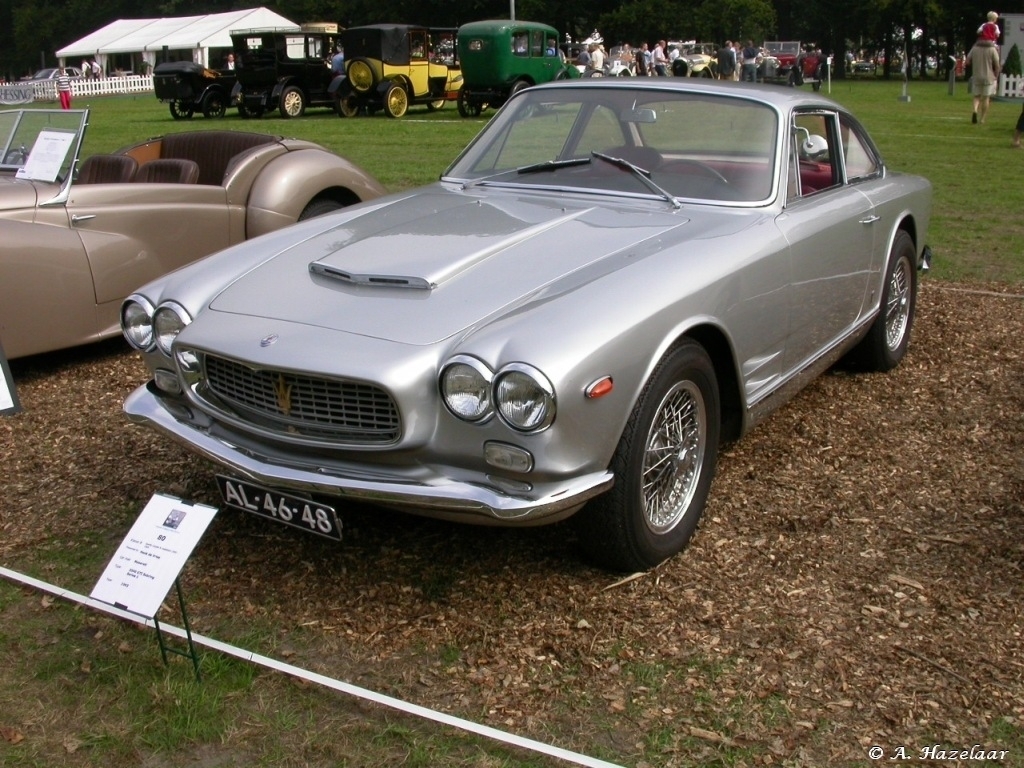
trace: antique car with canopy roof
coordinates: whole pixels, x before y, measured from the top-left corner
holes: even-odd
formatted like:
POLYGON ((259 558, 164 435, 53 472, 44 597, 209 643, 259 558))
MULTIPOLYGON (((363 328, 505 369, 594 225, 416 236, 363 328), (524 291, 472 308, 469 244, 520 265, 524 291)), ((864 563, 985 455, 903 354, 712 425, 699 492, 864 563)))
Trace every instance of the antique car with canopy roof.
POLYGON ((456 60, 455 29, 437 29, 401 24, 375 24, 345 29, 339 36, 345 55, 345 77, 335 88, 338 114, 347 117, 355 116, 363 111, 371 114, 382 109, 388 117, 403 117, 411 105, 425 105, 431 111, 443 108, 447 100, 455 100, 462 85, 462 73, 456 60))

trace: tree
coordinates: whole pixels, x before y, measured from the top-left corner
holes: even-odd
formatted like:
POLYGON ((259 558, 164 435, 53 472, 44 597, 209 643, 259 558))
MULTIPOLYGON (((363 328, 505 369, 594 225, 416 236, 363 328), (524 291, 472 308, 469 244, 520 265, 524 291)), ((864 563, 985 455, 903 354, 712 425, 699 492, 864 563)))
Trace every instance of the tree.
POLYGON ((1021 76, 1024 72, 1022 68, 1021 54, 1016 43, 1010 49, 1008 53, 1002 70, 1005 75, 1012 76, 1021 76))

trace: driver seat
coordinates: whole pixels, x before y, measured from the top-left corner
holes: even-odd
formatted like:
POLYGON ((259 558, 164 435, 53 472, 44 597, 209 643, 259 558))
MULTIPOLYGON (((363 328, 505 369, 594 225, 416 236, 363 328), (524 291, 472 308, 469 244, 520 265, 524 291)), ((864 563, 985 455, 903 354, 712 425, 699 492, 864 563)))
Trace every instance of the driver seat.
POLYGON ((80 184, 125 183, 132 181, 138 167, 138 163, 134 158, 127 155, 107 154, 98 154, 87 157, 79 167, 76 181, 80 184))
POLYGON ((650 171, 658 167, 662 162, 662 156, 654 147, 645 146, 621 145, 604 150, 603 154, 623 159, 642 169, 650 171))

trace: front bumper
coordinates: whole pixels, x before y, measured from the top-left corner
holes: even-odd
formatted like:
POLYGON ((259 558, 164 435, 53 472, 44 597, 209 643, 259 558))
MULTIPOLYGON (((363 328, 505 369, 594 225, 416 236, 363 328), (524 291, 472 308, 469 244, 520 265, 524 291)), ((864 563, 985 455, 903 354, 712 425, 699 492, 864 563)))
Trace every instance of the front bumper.
POLYGON ((240 478, 256 484, 294 493, 331 497, 395 508, 425 516, 471 523, 509 526, 553 523, 571 515, 590 499, 609 489, 613 483, 613 474, 607 470, 533 488, 529 495, 513 495, 493 486, 451 478, 421 465, 402 471, 388 466, 388 474, 371 464, 364 463, 344 469, 337 466, 310 467, 309 463, 288 465, 217 437, 197 418, 191 423, 175 416, 172 410, 177 410, 183 418, 191 414, 191 406, 165 400, 150 384, 135 390, 125 401, 124 409, 130 421, 152 428, 201 456, 228 469, 240 478))

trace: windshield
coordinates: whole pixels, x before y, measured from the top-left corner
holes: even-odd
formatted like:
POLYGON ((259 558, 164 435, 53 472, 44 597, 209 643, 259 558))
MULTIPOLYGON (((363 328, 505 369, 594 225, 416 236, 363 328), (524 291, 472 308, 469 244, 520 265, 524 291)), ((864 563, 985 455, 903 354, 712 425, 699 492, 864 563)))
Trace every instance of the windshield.
POLYGON ((27 175, 35 180, 63 182, 68 176, 73 162, 77 156, 87 120, 88 111, 82 110, 26 110, 0 111, 0 171, 7 173, 16 173, 21 170, 20 176, 27 175))
POLYGON ((579 190, 599 193, 666 196, 715 203, 753 203, 768 200, 775 188, 778 124, 777 112, 754 99, 715 94, 605 85, 528 89, 505 106, 442 178, 462 181, 469 185, 518 185, 579 190))

